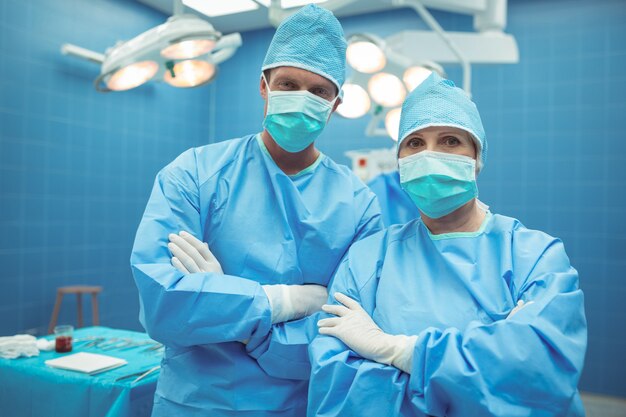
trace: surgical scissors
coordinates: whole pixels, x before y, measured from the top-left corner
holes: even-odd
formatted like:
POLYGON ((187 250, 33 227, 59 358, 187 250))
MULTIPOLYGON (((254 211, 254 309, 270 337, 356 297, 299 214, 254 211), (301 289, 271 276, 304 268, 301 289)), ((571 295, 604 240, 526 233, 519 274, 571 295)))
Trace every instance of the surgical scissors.
POLYGON ((116 382, 129 378, 136 376, 137 376, 137 378, 131 382, 133 383, 137 382, 143 379, 156 371, 160 369, 160 365, 159 365, 146 370, 144 370, 116 378, 115 381, 116 382))

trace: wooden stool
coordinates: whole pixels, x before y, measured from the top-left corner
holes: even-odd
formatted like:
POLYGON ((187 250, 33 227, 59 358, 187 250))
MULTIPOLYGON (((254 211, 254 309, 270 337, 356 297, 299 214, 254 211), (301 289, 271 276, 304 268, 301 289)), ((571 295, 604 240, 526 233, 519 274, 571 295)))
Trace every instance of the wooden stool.
POLYGON ((97 294, 102 291, 102 287, 98 286, 67 286, 57 288, 57 294, 54 308, 48 330, 48 334, 52 334, 57 323, 59 313, 63 297, 66 294, 76 294, 77 298, 78 323, 78 327, 83 327, 82 304, 82 294, 91 294, 92 300, 92 312, 93 316, 92 321, 94 326, 99 324, 98 307, 97 294))

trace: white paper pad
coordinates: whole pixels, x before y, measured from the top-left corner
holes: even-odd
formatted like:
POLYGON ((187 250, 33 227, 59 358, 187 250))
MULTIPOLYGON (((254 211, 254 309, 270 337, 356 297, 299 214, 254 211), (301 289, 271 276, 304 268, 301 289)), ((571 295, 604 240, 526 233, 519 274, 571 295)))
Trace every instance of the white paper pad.
POLYGON ((92 375, 101 372, 119 367, 128 364, 126 360, 110 356, 83 352, 78 353, 45 361, 46 366, 85 373, 92 375))

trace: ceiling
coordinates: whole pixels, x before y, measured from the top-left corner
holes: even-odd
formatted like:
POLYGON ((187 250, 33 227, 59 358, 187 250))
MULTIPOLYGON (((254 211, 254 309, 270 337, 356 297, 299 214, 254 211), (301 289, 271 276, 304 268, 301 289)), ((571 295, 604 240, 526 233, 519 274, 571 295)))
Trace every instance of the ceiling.
MULTIPOLYGON (((216 29, 226 34, 233 32, 239 32, 272 27, 268 20, 268 10, 260 4, 258 9, 251 11, 222 16, 218 16, 209 18, 189 8, 185 8, 185 12, 194 13, 206 18, 216 29)), ((390 2, 383 0, 359 0, 340 9, 334 12, 336 16, 341 17, 350 16, 384 10, 392 9, 390 2)), ((162 12, 168 16, 173 14, 173 0, 135 0, 162 12)), ((227 0, 212 0, 215 1, 229 1, 227 0)))

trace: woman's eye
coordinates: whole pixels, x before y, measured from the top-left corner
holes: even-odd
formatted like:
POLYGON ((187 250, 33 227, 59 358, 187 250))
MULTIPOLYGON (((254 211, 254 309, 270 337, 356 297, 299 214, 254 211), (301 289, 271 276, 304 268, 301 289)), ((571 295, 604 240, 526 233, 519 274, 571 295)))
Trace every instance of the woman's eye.
POLYGON ((461 143, 459 139, 455 137, 451 136, 445 138, 445 144, 449 146, 455 146, 460 144, 461 143))
POLYGON ((408 139, 407 145, 411 148, 416 148, 420 146, 421 144, 421 140, 417 139, 418 138, 408 139))

